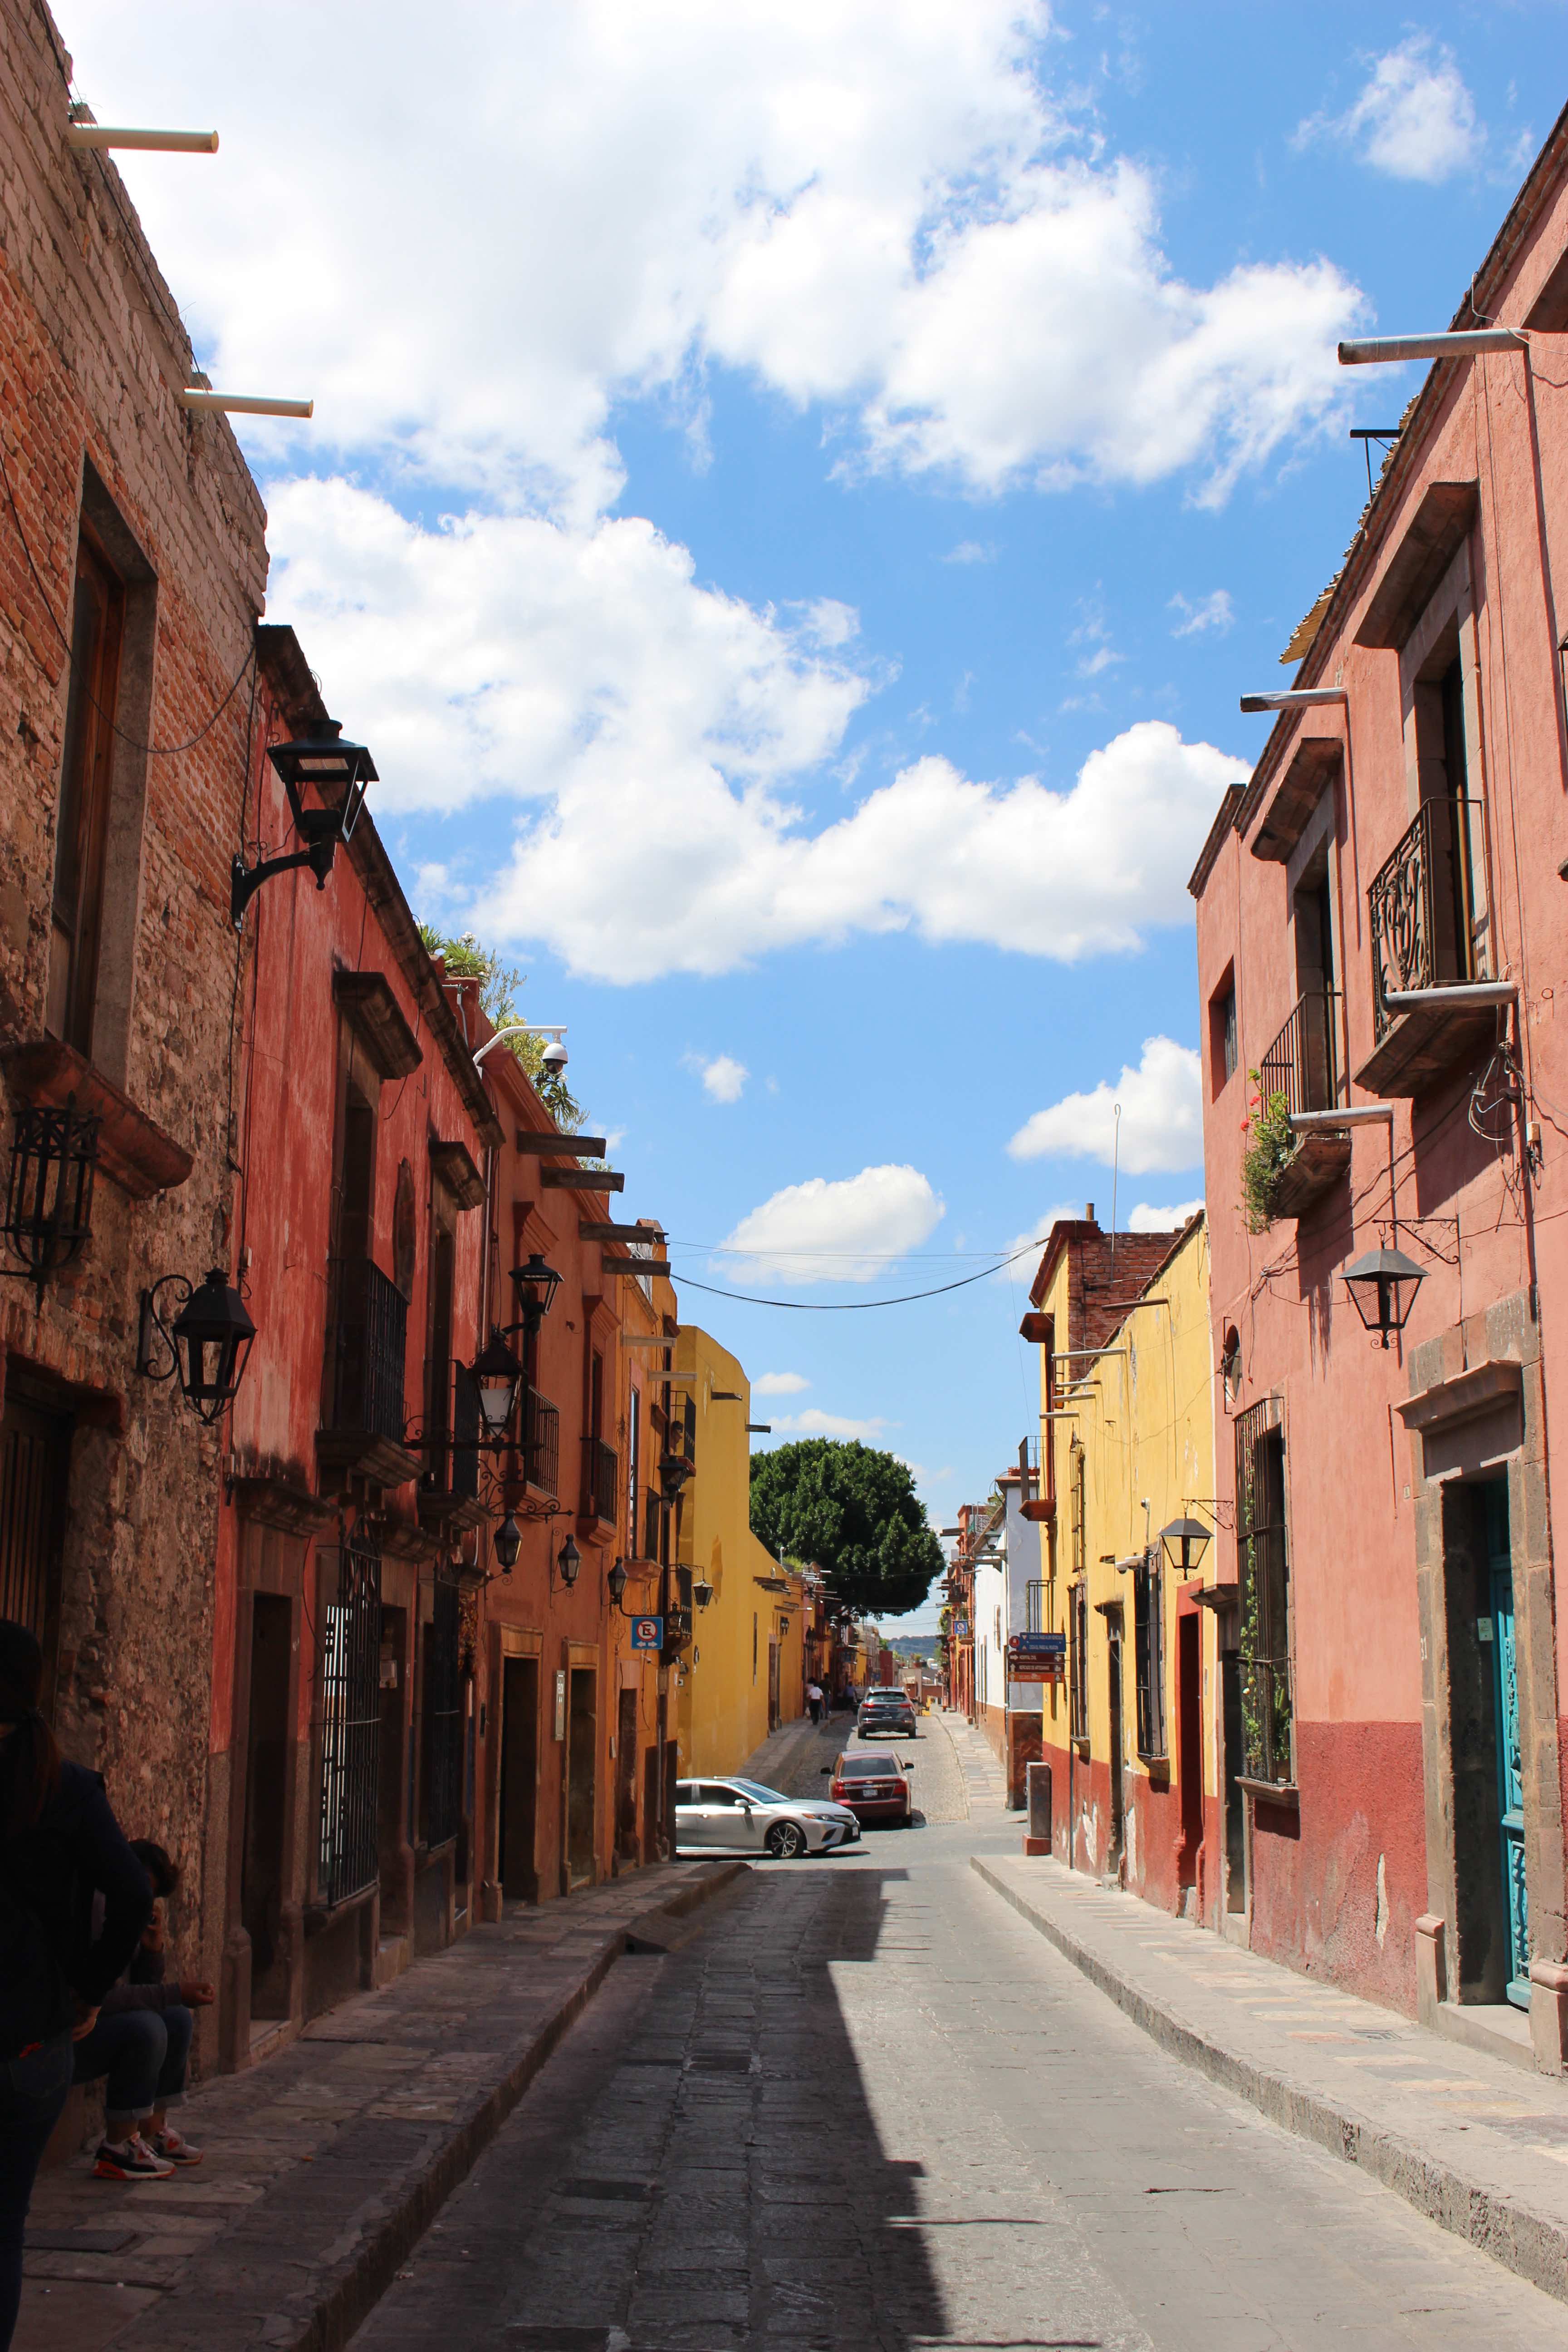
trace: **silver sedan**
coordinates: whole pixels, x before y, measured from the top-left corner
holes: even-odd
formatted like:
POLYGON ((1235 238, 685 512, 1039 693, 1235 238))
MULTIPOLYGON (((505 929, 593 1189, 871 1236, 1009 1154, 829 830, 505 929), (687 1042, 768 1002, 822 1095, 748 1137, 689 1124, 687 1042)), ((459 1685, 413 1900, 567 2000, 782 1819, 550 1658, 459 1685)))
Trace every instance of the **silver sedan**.
POLYGON ((679 1780, 676 1792, 676 1850, 763 1852, 778 1859, 794 1859, 804 1853, 822 1853, 858 1842, 860 1823, 847 1806, 824 1800, 791 1798, 763 1784, 741 1778, 679 1780))

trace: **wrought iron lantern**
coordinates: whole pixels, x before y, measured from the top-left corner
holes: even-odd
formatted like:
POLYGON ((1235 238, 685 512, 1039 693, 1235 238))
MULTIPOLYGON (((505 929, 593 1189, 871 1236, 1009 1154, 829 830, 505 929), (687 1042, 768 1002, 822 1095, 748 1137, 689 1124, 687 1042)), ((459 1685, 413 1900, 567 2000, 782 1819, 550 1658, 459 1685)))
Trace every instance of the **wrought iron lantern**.
POLYGON ((1384 1349, 1388 1347, 1390 1335, 1404 1330, 1425 1271, 1397 1247, 1381 1247, 1367 1254, 1342 1270, 1346 1287, 1366 1329, 1378 1334, 1384 1349))
POLYGON ((146 1378, 165 1380, 177 1375, 182 1393, 205 1424, 214 1424, 235 1400, 257 1329, 238 1291, 229 1285, 222 1268, 213 1268, 197 1288, 182 1276, 168 1276, 141 1294, 141 1318, 136 1370, 146 1378), (172 1325, 165 1324, 158 1307, 158 1295, 168 1287, 183 1300, 172 1325), (169 1361, 160 1368, 156 1360, 158 1338, 168 1353, 169 1361))
POLYGON ((493 1538, 493 1547, 504 1576, 510 1576, 521 1554, 522 1537, 521 1528, 510 1510, 500 1527, 497 1529, 493 1538))
POLYGON ((706 1610, 715 1596, 715 1586, 705 1577, 695 1580, 692 1589, 692 1597, 698 1608, 706 1610))
POLYGON ((617 1557, 606 1573, 606 1585, 612 1605, 620 1611, 628 1579, 627 1571, 623 1559, 617 1557))
POLYGON ((524 1374, 523 1368, 500 1331, 492 1328, 490 1339, 468 1370, 476 1388, 484 1436, 498 1444, 512 1419, 524 1374))
POLYGON ((76 1258, 89 1236, 100 1122, 98 1115, 78 1113, 74 1093, 62 1105, 23 1103, 16 1108, 3 1234, 22 1260, 25 1276, 34 1283, 39 1297, 50 1275, 76 1258))
POLYGON ((1182 1516, 1160 1530, 1159 1539, 1171 1566, 1184 1578, 1189 1578, 1196 1572, 1203 1553, 1211 1539, 1210 1530, 1190 1516, 1182 1516))
POLYGON ((342 740, 341 722, 324 718, 316 721, 311 735, 269 748, 268 756, 285 786, 295 830, 306 845, 300 851, 260 860, 251 868, 237 856, 231 869, 231 918, 237 928, 251 898, 263 882, 278 873, 309 865, 321 890, 332 870, 337 845, 349 843, 370 783, 380 780, 367 747, 342 740))
POLYGON ((563 1541, 556 1559, 556 1564, 561 1582, 565 1589, 570 1590, 575 1585, 581 1563, 581 1552, 569 1533, 563 1541))
POLYGON ((523 1327, 531 1337, 549 1311, 563 1277, 547 1264, 541 1253, 534 1251, 524 1265, 513 1270, 511 1278, 519 1292, 519 1302, 523 1327))

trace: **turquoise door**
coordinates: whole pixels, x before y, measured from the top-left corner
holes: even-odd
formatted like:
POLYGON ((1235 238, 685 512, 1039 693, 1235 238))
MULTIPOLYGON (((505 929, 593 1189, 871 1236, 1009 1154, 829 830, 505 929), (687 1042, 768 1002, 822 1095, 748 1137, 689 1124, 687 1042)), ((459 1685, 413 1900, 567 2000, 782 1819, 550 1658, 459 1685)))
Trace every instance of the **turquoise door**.
POLYGON ((1509 1951, 1508 2000, 1523 2009, 1531 2006, 1529 1927, 1516 1651, 1506 1486, 1499 1481, 1487 1494, 1487 1522, 1501 1844, 1501 1859, 1509 1951))

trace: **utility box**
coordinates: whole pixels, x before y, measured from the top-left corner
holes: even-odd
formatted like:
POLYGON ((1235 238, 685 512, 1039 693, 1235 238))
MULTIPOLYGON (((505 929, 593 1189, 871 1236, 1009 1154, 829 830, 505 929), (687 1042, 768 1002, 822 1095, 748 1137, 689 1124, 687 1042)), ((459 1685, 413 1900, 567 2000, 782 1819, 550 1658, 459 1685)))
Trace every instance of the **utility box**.
POLYGON ((1025 1854, 1049 1854, 1052 1850, 1052 1768, 1048 1762, 1032 1761, 1026 1766, 1026 1796, 1027 1825, 1025 1840, 1025 1854))

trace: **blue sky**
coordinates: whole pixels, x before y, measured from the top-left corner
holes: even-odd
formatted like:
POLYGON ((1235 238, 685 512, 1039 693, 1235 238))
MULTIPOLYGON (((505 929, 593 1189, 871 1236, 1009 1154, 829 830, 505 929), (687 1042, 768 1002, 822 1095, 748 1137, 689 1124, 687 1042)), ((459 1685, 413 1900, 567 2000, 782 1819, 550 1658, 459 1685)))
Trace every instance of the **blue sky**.
MULTIPOLYGON (((1564 6, 1038 8, 1009 0, 535 0, 428 11, 280 0, 258 45, 252 18, 181 0, 85 0, 61 25, 98 119, 219 128, 215 160, 125 158, 122 168, 215 383, 315 396, 311 426, 241 429, 272 513, 272 616, 294 621, 334 710, 377 751, 379 821, 419 911, 504 945, 529 975, 524 1009, 569 1024, 573 1082, 626 1173, 626 1209, 663 1218, 679 1267, 719 1286, 834 1307, 957 1279, 1090 1198, 1110 1220, 1111 1100, 1121 1101, 1120 1205, 1150 1220, 1200 1191, 1189 869, 1224 783, 1258 755, 1266 722, 1237 714, 1339 562, 1366 491, 1349 425, 1393 422, 1414 380, 1335 368, 1334 340, 1360 322, 1406 331, 1446 323, 1568 89, 1564 6)), ((777 1429, 867 1434, 910 1460, 939 1525, 986 1486, 1034 1422, 1033 1368, 1015 1333, 1030 1263, 944 1297, 881 1313, 789 1312, 687 1292, 686 1310, 742 1355, 777 1429)))

